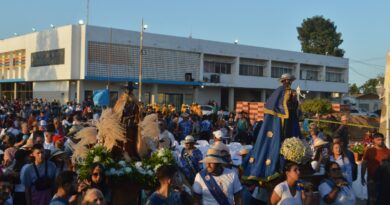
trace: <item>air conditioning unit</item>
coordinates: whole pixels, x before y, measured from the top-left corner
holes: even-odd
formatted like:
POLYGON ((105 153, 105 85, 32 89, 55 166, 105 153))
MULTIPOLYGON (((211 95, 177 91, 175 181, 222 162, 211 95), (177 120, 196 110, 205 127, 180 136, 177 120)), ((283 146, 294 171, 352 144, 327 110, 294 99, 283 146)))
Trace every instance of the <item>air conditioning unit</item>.
POLYGON ((218 75, 211 75, 210 78, 210 82, 213 83, 220 83, 220 76, 218 75))
POLYGON ((192 73, 185 73, 185 81, 193 81, 192 77, 192 73))

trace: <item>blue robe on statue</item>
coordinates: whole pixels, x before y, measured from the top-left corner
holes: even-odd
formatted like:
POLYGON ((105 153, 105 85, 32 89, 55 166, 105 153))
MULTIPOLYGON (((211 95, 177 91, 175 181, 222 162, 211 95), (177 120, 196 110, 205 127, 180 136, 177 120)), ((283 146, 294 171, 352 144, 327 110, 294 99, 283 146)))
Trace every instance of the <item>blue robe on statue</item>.
POLYGON ((297 113, 298 103, 294 95, 292 94, 291 89, 287 89, 283 86, 281 86, 275 90, 265 104, 264 114, 264 121, 257 137, 256 142, 253 148, 244 160, 243 164, 244 170, 244 179, 255 180, 268 181, 278 176, 284 165, 284 161, 280 154, 280 147, 285 138, 294 137, 301 137, 297 113))

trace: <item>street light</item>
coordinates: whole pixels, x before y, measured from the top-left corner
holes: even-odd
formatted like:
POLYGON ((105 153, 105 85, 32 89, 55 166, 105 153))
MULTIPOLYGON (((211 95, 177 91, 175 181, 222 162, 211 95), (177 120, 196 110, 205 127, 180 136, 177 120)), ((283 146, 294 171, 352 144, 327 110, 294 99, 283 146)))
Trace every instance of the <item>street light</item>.
MULTIPOLYGON (((385 143, 388 148, 390 146, 390 142, 389 139, 390 135, 389 116, 390 118, 389 111, 389 104, 390 106, 389 97, 390 97, 389 95, 390 93, 389 92, 390 90, 386 87, 379 81, 376 87, 376 91, 379 96, 379 99, 382 99, 382 102, 384 97, 385 98, 386 112, 386 134, 385 143)), ((381 103, 383 104, 383 102, 381 103)))
POLYGON ((144 29, 145 31, 148 27, 148 25, 145 25, 142 17, 141 27, 140 38, 140 42, 139 59, 139 83, 138 97, 140 102, 142 102, 142 67, 143 49, 143 37, 144 29))

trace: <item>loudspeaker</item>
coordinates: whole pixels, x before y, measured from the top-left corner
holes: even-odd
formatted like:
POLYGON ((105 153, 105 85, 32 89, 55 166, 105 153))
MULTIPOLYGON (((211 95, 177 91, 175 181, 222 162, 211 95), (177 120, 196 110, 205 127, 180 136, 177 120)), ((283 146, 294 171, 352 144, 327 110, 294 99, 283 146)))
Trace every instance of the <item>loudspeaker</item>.
POLYGON ((193 81, 192 77, 192 73, 185 73, 185 81, 193 81))

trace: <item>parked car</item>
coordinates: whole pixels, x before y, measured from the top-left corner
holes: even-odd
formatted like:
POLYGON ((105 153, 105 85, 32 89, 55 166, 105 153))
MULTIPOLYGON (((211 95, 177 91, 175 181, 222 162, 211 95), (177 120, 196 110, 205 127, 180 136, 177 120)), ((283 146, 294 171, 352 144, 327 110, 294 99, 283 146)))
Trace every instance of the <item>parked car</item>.
POLYGON ((201 105, 202 114, 205 115, 209 115, 213 114, 213 107, 210 105, 201 105))
POLYGON ((370 112, 369 114, 368 112, 368 117, 376 118, 380 116, 378 114, 374 112, 370 112))
POLYGON ((356 108, 351 108, 350 111, 350 115, 361 116, 368 116, 368 113, 361 110, 362 109, 356 108))

